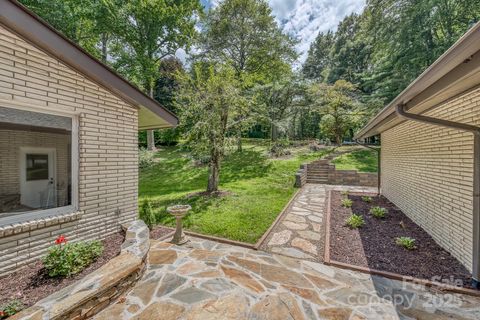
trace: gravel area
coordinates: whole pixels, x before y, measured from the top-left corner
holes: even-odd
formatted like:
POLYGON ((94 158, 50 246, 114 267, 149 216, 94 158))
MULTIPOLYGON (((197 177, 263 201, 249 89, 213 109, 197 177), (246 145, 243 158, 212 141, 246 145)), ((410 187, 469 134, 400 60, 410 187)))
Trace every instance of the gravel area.
POLYGON ((150 238, 153 239, 157 240, 173 232, 174 231, 172 228, 168 228, 163 226, 155 226, 150 232, 150 238))
POLYGON ((0 280, 0 306, 14 299, 21 301, 25 307, 31 306, 40 300, 57 291, 81 279, 90 273, 101 267, 114 257, 120 254, 122 244, 124 240, 124 233, 120 232, 110 236, 103 240, 104 249, 102 255, 89 266, 81 272, 71 277, 63 278, 59 277, 53 278, 49 277, 40 259, 1 279, 0 280))
POLYGON ((353 201, 352 209, 341 207, 341 200, 346 197, 337 191, 332 193, 330 229, 330 256, 331 260, 383 271, 391 272, 423 279, 433 280, 459 286, 469 287, 471 282, 471 276, 467 269, 455 258, 436 243, 430 235, 406 216, 403 212, 382 195, 378 197, 373 194, 368 194, 373 200, 370 204, 361 199, 367 194, 352 193, 347 196, 353 201), (358 229, 351 229, 344 224, 352 212, 363 216, 366 225, 358 229), (403 236, 410 237, 416 239, 416 249, 408 250, 395 244, 396 238, 403 236), (389 209, 385 219, 378 219, 369 214, 370 208, 374 206, 379 206, 389 209))

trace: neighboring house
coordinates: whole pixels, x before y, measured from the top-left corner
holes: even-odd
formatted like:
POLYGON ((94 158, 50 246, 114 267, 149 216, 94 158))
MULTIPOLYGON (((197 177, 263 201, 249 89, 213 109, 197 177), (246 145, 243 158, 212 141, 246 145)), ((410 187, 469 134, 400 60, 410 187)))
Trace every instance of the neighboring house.
POLYGON ((0 261, 0 276, 41 256, 59 234, 63 234, 71 240, 100 239, 120 230, 120 225, 137 218, 138 162, 137 130, 170 127, 177 125, 178 119, 152 99, 53 29, 16 1, 0 0, 0 261))
POLYGON ((381 140, 381 192, 413 220, 427 231, 437 242, 454 256, 472 272, 477 286, 480 274, 480 78, 480 23, 470 30, 405 90, 377 115, 355 136, 358 140, 380 135, 381 140))

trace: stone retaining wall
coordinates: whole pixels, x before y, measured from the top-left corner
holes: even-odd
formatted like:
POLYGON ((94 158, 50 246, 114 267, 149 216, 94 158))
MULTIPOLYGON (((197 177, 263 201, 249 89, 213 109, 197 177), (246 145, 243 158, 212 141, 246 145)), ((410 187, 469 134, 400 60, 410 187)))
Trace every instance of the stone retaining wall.
POLYGON ((300 168, 295 175, 295 187, 300 188, 304 185, 306 184, 307 179, 307 175, 306 164, 302 164, 301 163, 300 168))
MULTIPOLYGON (((329 163, 328 168, 328 184, 335 185, 364 186, 369 187, 378 187, 378 173, 366 173, 360 172, 353 170, 336 170, 335 165, 329 163)), ((298 170, 295 175, 295 187, 300 188, 307 183, 307 170, 308 164, 302 164, 298 170)))
POLYGON ((353 170, 336 170, 334 165, 329 165, 329 175, 328 179, 330 184, 339 185, 362 186, 374 187, 378 187, 378 177, 377 173, 366 173, 360 172, 353 170))
POLYGON ((110 260, 109 262, 77 282, 45 298, 29 308, 10 318, 14 320, 21 319, 73 319, 77 320, 90 318, 114 302, 134 285, 143 274, 147 255, 150 247, 149 232, 148 228, 142 220, 136 220, 128 225, 126 232, 126 237, 122 247, 120 255, 110 260))

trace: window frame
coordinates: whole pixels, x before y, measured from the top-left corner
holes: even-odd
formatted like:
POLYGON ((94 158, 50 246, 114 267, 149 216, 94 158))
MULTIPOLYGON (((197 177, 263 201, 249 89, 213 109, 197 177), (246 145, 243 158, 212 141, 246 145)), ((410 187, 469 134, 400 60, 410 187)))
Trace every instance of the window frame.
POLYGON ((71 204, 67 206, 40 210, 27 211, 10 216, 4 217, 0 217, 0 227, 15 224, 28 222, 52 216, 56 216, 73 213, 79 211, 79 165, 80 161, 79 146, 79 112, 67 112, 59 111, 51 107, 39 105, 29 104, 19 102, 10 100, 0 100, 0 107, 8 108, 59 116, 70 118, 72 123, 71 138, 71 204))

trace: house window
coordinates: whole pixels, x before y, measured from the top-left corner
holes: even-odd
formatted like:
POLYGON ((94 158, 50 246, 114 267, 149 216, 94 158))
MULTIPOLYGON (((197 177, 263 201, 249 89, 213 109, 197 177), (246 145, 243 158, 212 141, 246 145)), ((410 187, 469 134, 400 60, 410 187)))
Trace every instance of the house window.
POLYGON ((72 160, 78 161, 72 157, 72 146, 77 146, 73 134, 74 118, 51 114, 23 110, 12 108, 0 107, 0 225, 25 221, 66 212, 72 212, 74 208, 75 188, 72 169, 72 160))

